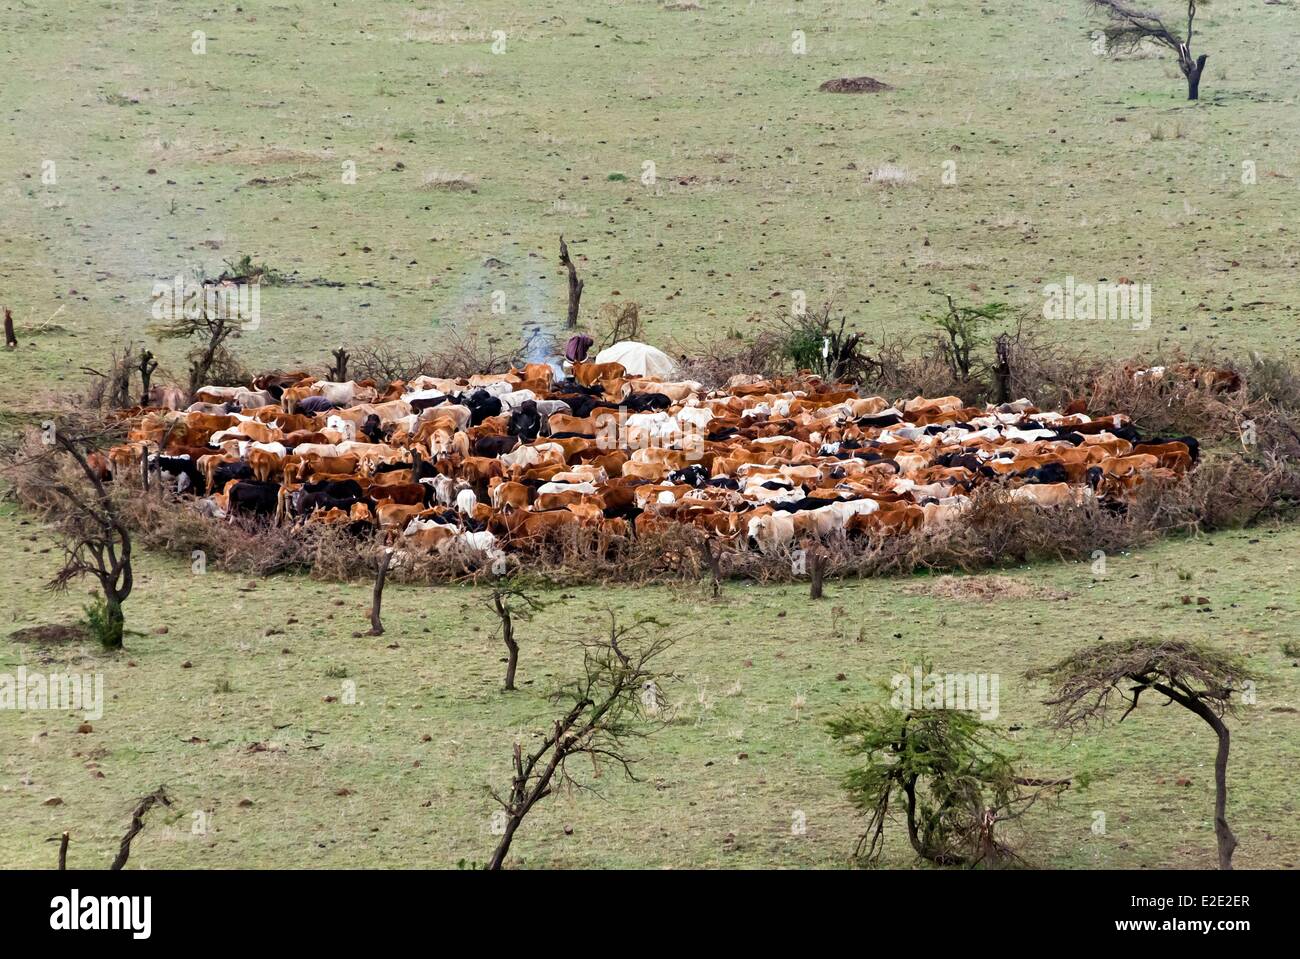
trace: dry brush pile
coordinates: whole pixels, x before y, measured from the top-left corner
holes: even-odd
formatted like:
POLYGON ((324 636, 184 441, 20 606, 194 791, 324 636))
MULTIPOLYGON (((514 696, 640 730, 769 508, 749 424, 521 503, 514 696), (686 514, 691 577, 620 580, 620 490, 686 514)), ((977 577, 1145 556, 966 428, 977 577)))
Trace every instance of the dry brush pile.
MULTIPOLYGON (((966 571, 1042 559, 1078 559, 1146 543, 1159 536, 1202 532, 1247 525, 1290 515, 1300 498, 1297 424, 1300 419, 1300 376, 1287 364, 1256 359, 1242 369, 1216 357, 1217 366, 1172 356, 1157 364, 1107 363, 1068 356, 1021 333, 1014 342, 1014 390, 1073 409, 1124 411, 1147 433, 1196 432, 1208 451, 1181 482, 1137 488, 1120 510, 1090 499, 1046 508, 1014 499, 1012 491, 993 485, 975 490, 959 520, 939 528, 922 528, 886 537, 825 537, 814 544, 794 542, 764 551, 717 549, 698 528, 676 527, 622 536, 598 529, 579 529, 561 540, 537 543, 513 556, 517 570, 546 581, 685 581, 739 577, 762 581, 788 581, 806 575, 809 544, 824 574, 835 576, 891 575, 923 569, 966 571), (1200 369, 1231 373, 1228 383, 1197 378, 1200 369)), ((383 540, 324 525, 284 526, 247 516, 216 520, 176 506, 175 496, 156 482, 147 486, 134 477, 112 485, 111 494, 140 545, 189 557, 199 552, 212 568, 257 575, 296 570, 329 580, 371 576, 383 540)), ((63 507, 50 491, 60 472, 72 468, 50 456, 39 431, 31 431, 8 471, 12 493, 26 506, 49 520, 63 507)), ((410 582, 475 581, 494 575, 472 556, 454 551, 394 567, 392 579, 410 582)), ((942 364, 942 359, 900 355, 896 362, 879 363, 897 383, 942 364)), ((697 354, 696 364, 712 363, 717 375, 733 375, 717 352, 697 354)), ((123 424, 110 415, 98 421, 106 445, 123 424)), ((763 359, 751 352, 762 345, 751 342, 739 350, 745 364, 763 359)))

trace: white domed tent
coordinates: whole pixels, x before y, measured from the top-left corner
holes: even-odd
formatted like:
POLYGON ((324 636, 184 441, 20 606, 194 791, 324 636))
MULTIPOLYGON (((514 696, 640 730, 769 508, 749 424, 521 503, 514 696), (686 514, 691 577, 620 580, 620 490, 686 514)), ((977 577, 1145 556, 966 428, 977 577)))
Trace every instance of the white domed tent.
POLYGON ((602 350, 595 358, 594 362, 599 363, 616 362, 622 364, 629 374, 635 376, 652 376, 670 380, 676 373, 677 369, 675 362, 664 352, 650 345, 633 341, 622 341, 602 350))

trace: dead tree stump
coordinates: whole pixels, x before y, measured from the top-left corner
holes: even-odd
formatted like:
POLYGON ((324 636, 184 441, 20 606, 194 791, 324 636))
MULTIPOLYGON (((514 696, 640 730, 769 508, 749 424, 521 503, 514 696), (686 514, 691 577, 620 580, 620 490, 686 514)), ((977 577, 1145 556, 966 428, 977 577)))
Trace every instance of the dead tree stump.
POLYGON ((1011 402, 1011 378, 1010 347, 1008 334, 1003 333, 996 338, 996 363, 994 369, 996 384, 996 403, 1001 404, 1011 402))
POLYGON ((141 374, 142 388, 140 406, 149 406, 149 400, 151 377, 158 367, 158 363, 151 351, 144 349, 141 354, 138 368, 141 374))
POLYGON ((377 570, 372 596, 372 604, 370 612, 371 628, 368 635, 377 636, 383 635, 384 629, 381 620, 381 611, 382 597, 387 573, 391 560, 393 549, 385 547, 381 555, 377 570))
POLYGON ((346 382, 347 378, 347 369, 350 356, 346 349, 342 347, 331 352, 335 359, 334 365, 330 367, 329 374, 330 379, 335 382, 346 382))
POLYGON ((164 787, 160 787, 157 791, 142 798, 133 812, 130 825, 120 844, 118 853, 109 869, 113 871, 119 871, 126 865, 130 852, 131 842, 144 829, 144 818, 148 811, 156 805, 172 806, 172 801, 164 787))
POLYGON ((810 577, 810 599, 818 600, 823 598, 823 584, 825 569, 825 558, 820 548, 814 547, 808 550, 808 566, 810 577))
POLYGON ((560 241, 560 264, 568 269, 568 309, 566 327, 570 329, 576 328, 580 302, 585 282, 578 278, 576 268, 570 256, 567 245, 561 234, 560 241))

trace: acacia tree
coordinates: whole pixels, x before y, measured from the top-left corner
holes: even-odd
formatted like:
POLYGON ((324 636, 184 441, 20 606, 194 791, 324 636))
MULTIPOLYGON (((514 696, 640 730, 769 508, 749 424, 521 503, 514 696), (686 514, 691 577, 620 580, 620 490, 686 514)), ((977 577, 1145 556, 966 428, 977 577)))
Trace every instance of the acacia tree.
POLYGON ((937 708, 905 710, 890 706, 873 705, 853 709, 827 722, 827 731, 853 754, 865 756, 865 764, 848 772, 843 783, 854 805, 867 814, 867 826, 854 849, 854 858, 867 863, 877 862, 883 850, 885 826, 896 798, 903 806, 909 842, 918 856, 936 865, 972 867, 1021 860, 1018 854, 994 833, 998 824, 1021 818, 1041 796, 1067 787, 1069 780, 1038 780, 1019 777, 1012 758, 995 748, 992 730, 968 711, 937 708))
POLYGON ((842 314, 837 318, 833 314, 834 304, 828 301, 818 310, 805 310, 801 313, 782 316, 780 320, 783 353, 799 369, 806 369, 823 378, 835 381, 860 379, 863 360, 861 353, 863 334, 849 330, 846 315, 842 314))
POLYGON ((68 509, 56 512, 59 531, 63 538, 64 564, 47 586, 56 591, 66 590, 71 582, 85 575, 93 576, 99 583, 104 596, 103 606, 89 609, 91 625, 105 648, 121 648, 124 629, 123 604, 131 592, 133 584, 131 537, 105 484, 103 464, 91 460, 102 460, 101 454, 94 453, 90 438, 73 436, 55 429, 52 437, 55 448, 71 457, 84 477, 85 483, 76 482, 55 470, 48 487, 63 500, 68 509))
POLYGON ((1103 30, 1109 49, 1134 49, 1147 41, 1169 48, 1177 56, 1179 67, 1187 82, 1189 100, 1197 100, 1199 96, 1199 84, 1208 55, 1203 53, 1194 58, 1192 52, 1193 28, 1198 6, 1197 0, 1187 0, 1186 30, 1181 38, 1176 31, 1168 27, 1156 14, 1131 7, 1123 0, 1086 0, 1093 11, 1106 18, 1107 23, 1103 30))
POLYGON ((608 638, 584 642, 584 676, 558 691, 555 700, 570 702, 569 708, 533 752, 524 757, 521 744, 516 741, 513 752, 513 773, 508 797, 489 791, 505 812, 504 831, 486 867, 490 870, 501 870, 516 832, 534 806, 561 785, 590 789, 571 776, 566 762, 576 756, 589 756, 594 764, 604 757, 619 766, 630 780, 636 781, 626 747, 629 739, 642 734, 641 720, 658 712, 661 701, 657 678, 650 665, 652 660, 673 644, 671 639, 650 631, 663 625, 649 617, 620 628, 611 609, 608 638), (635 652, 627 648, 635 642, 641 645, 635 652))
POLYGON ((938 314, 930 314, 925 317, 937 328, 936 338, 939 351, 954 378, 968 384, 981 367, 976 358, 976 354, 986 341, 985 327, 1003 321, 1009 313, 1008 305, 995 302, 977 306, 958 305, 951 295, 943 294, 947 304, 946 310, 938 314))
POLYGON ((162 339, 192 340, 195 344, 186 356, 189 362, 189 398, 193 397, 201 387, 208 384, 215 371, 223 380, 235 371, 237 364, 227 344, 228 340, 239 331, 240 320, 218 304, 211 303, 209 295, 210 284, 205 281, 201 283, 201 299, 192 306, 185 304, 167 321, 156 326, 153 332, 162 339))
POLYGON ((1245 664, 1236 657, 1203 645, 1180 640, 1137 639, 1110 642, 1079 650, 1054 664, 1030 671, 1030 678, 1047 678, 1055 690, 1045 703, 1051 710, 1055 727, 1071 731, 1103 722, 1122 702, 1127 704, 1118 721, 1125 719, 1137 706, 1142 693, 1150 689, 1194 713, 1211 727, 1219 740, 1215 765, 1215 828, 1220 869, 1229 870, 1237 841, 1226 820, 1227 790, 1226 777, 1229 754, 1230 734, 1223 717, 1236 711, 1230 695, 1253 680, 1245 664))

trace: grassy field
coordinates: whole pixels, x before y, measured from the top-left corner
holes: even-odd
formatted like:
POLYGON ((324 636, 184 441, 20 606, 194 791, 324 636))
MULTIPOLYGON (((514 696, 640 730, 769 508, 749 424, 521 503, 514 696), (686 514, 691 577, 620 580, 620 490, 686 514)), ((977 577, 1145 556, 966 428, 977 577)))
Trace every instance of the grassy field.
MULTIPOLYGON (((515 2, 70 2, 11 0, 0 8, 0 303, 14 309, 21 348, 0 354, 0 426, 31 419, 74 390, 115 344, 148 342, 179 375, 182 349, 148 337, 153 284, 248 255, 292 280, 262 292, 262 324, 234 344, 250 368, 324 364, 331 348, 378 338, 407 349, 430 349, 455 326, 515 344, 562 321, 565 290, 555 251, 563 232, 587 281, 584 307, 631 299, 641 304, 651 341, 752 332, 797 291, 834 302, 872 336, 910 331, 943 293, 1040 312, 1044 283, 1129 279, 1153 284, 1152 328, 1105 320, 1055 328, 1095 352, 1125 355, 1193 343, 1300 358, 1300 124, 1295 85, 1300 6, 1233 0, 1203 9, 1197 37, 1210 58, 1199 104, 1189 104, 1171 59, 1093 57, 1083 4, 707 0, 696 10, 634 0, 541 7, 515 2), (822 80, 867 73, 895 89, 857 97, 817 92, 822 80), (870 182, 869 172, 887 163, 908 171, 897 187, 870 182), (494 290, 505 293, 505 316, 489 311, 494 290)), ((928 579, 835 583, 818 605, 799 587, 726 586, 722 599, 673 589, 573 589, 525 628, 520 693, 501 693, 501 653, 479 591, 389 587, 383 639, 361 638, 370 589, 282 576, 254 583, 159 556, 141 556, 125 653, 0 641, 0 669, 102 671, 110 701, 87 735, 75 714, 0 711, 0 865, 52 866, 59 831, 73 831, 72 865, 107 865, 137 797, 165 781, 179 801, 138 839, 133 866, 453 866, 491 852, 489 785, 505 785, 512 740, 533 737, 555 711, 545 696, 580 663, 573 640, 600 629, 605 607, 663 618, 680 641, 666 657, 676 719, 638 747, 640 784, 601 770, 600 793, 549 798, 517 839, 512 862, 533 867, 844 866, 860 824, 838 785, 848 764, 820 723, 917 661, 1001 676, 1001 724, 1035 773, 1093 775, 1094 783, 1034 812, 1021 839, 1030 862, 1054 868, 1212 866, 1212 737, 1193 716, 1149 703, 1122 725, 1065 743, 1044 729, 1043 689, 1022 680, 1023 671, 1096 639, 1155 634, 1205 638, 1244 654, 1264 678, 1234 730, 1230 813, 1241 867, 1293 867, 1300 858, 1294 772, 1300 759, 1300 670, 1281 646, 1298 642, 1295 526, 1171 542, 1111 560, 1102 582, 1083 564, 1002 571, 1032 595, 985 601, 934 596, 928 579), (345 680, 356 683, 358 704, 334 703, 345 680)), ((75 620, 84 597, 43 591, 59 557, 52 537, 5 503, 0 514, 1 631, 75 620)), ((910 867, 913 855, 893 836, 885 862, 910 867)))
MULTIPOLYGON (((605 608, 660 618, 677 642, 662 663, 677 678, 664 689, 675 718, 634 748, 640 782, 628 783, 609 768, 579 772, 603 794, 560 794, 543 803, 515 843, 516 865, 606 867, 843 866, 860 825, 837 783, 849 764, 820 726, 838 708, 881 698, 878 685, 923 660, 942 670, 1000 675, 1000 726, 1032 775, 1091 775, 1096 781, 1034 811, 1020 840, 1031 863, 1057 867, 1212 867, 1213 736, 1186 711, 1146 703, 1123 724, 1067 742, 1045 729, 1044 689, 1021 678, 1025 670, 1097 639, 1163 634, 1207 639, 1245 655, 1261 675, 1257 699, 1233 725, 1230 821, 1241 840, 1236 862, 1243 867, 1293 867, 1300 859, 1300 821, 1292 778, 1300 756, 1300 668, 1281 646, 1296 639, 1298 529, 1220 534, 1110 558, 1103 580, 1085 563, 1002 571, 1030 595, 986 600, 936 596, 933 578, 835 583, 819 604, 808 601, 805 588, 728 585, 717 602, 693 589, 571 589, 522 630, 521 691, 502 693, 503 652, 481 594, 469 589, 390 587, 385 599, 386 636, 353 638, 367 623, 368 589, 280 577, 251 583, 215 574, 195 576, 187 563, 151 557, 142 562, 129 623, 140 631, 117 656, 81 646, 0 645, 0 670, 101 671, 105 678, 105 715, 80 735, 81 714, 0 711, 5 748, 0 764, 1 854, 6 865, 45 866, 56 856, 48 838, 71 828, 74 864, 100 866, 111 858, 134 798, 165 782, 178 800, 167 827, 148 829, 137 845, 140 866, 452 866, 486 858, 494 843, 486 785, 505 786, 512 741, 531 742, 557 712, 547 695, 579 667, 576 639, 602 630, 605 608), (356 704, 343 704, 343 681, 355 682, 356 704), (1105 813, 1106 834, 1091 833, 1095 812, 1105 813), (806 834, 791 833, 797 811, 806 815, 806 834), (191 833, 199 812, 208 814, 206 834, 191 833), (1181 604, 1183 594, 1207 597, 1209 605, 1181 604)), ((57 563, 40 531, 9 514, 0 519, 5 566, 28 571, 0 600, 5 630, 68 619, 74 597, 55 597, 38 586, 57 563)), ((914 859, 895 834, 884 861, 906 867, 914 859)))
POLYGON ((15 0, 0 11, 3 231, 0 241, 0 300, 13 307, 24 347, 5 362, 0 400, 23 408, 82 379, 79 366, 101 362, 108 343, 146 337, 153 283, 246 254, 303 282, 263 292, 262 325, 238 344, 259 365, 324 363, 330 347, 378 336, 427 348, 449 324, 468 324, 512 342, 562 316, 565 290, 555 256, 560 232, 580 255, 588 305, 635 298, 650 321, 649 338, 752 330, 753 314, 786 306, 794 288, 834 302, 871 333, 909 329, 942 291, 1041 311, 1044 283, 1126 278, 1153 284, 1152 328, 1140 334, 1115 321, 1077 322, 1070 335, 1106 351, 1129 353, 1160 344, 1212 342, 1231 350, 1299 354, 1297 214, 1300 210, 1300 126, 1294 82, 1300 7, 1226 2, 1203 9, 1197 34, 1210 58, 1199 104, 1190 104, 1169 58, 1105 60, 1091 54, 1084 4, 940 2, 712 2, 679 11, 652 2, 578 3, 557 12, 509 2, 167 3, 133 0, 52 4, 15 0), (823 79, 866 73, 896 87, 883 95, 817 93, 823 79), (906 168, 913 180, 897 188, 870 184, 869 172, 888 162, 906 168), (488 310, 492 290, 506 294, 504 317, 488 310), (1242 161, 1255 163, 1256 183, 1242 185, 1242 161), (803 31, 807 53, 791 52, 794 30, 803 31), (654 186, 641 183, 645 163, 654 163, 654 186), (492 53, 496 30, 505 31, 504 52, 492 53))

